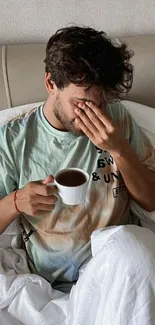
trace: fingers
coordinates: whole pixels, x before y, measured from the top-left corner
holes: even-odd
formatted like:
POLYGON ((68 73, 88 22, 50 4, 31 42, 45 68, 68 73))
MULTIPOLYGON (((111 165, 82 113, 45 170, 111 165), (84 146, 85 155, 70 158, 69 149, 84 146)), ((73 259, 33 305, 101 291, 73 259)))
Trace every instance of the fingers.
POLYGON ((106 127, 111 127, 112 124, 113 126, 113 121, 103 108, 99 107, 91 102, 91 100, 89 103, 87 100, 85 104, 81 103, 80 102, 78 106, 83 109, 86 113, 86 114, 90 114, 90 111, 94 113, 102 123, 106 127))
MULTIPOLYGON (((33 213, 31 213, 31 216, 35 217, 40 216, 43 214, 43 210, 38 210, 33 213)), ((48 212, 47 210, 46 212, 48 212)), ((45 212, 45 211, 44 210, 44 212, 45 212)))
POLYGON ((54 209, 57 198, 54 195, 50 197, 46 197, 40 196, 39 195, 35 197, 34 196, 33 200, 29 202, 29 212, 31 216, 36 216, 41 214, 46 211, 52 211, 54 209))
POLYGON ((95 139, 94 135, 90 129, 85 125, 81 119, 77 118, 76 117, 75 122, 85 134, 92 142, 96 140, 95 139))
POLYGON ((46 196, 51 196, 52 194, 56 194, 58 191, 57 187, 54 185, 49 186, 42 184, 42 180, 41 182, 33 182, 29 183, 29 193, 35 193, 39 195, 46 196))
POLYGON ((77 108, 76 107, 75 112, 79 117, 82 121, 92 133, 93 134, 97 137, 99 136, 99 131, 104 130, 105 132, 105 127, 104 125, 98 117, 88 106, 84 105, 83 109, 77 108))
POLYGON ((36 214, 38 210, 39 212, 39 210, 43 212, 44 211, 51 211, 54 207, 54 205, 42 204, 38 204, 36 208, 36 214))
POLYGON ((53 195, 49 196, 46 197, 46 196, 37 195, 36 198, 33 199, 34 204, 38 203, 39 204, 52 205, 56 203, 57 199, 57 197, 53 195))
POLYGON ((34 217, 37 216, 42 215, 44 211, 45 212, 50 212, 54 209, 55 205, 49 205, 43 204, 45 205, 41 204, 38 204, 35 208, 35 206, 30 208, 29 211, 29 215, 34 216, 34 217))
POLYGON ((51 175, 50 175, 46 177, 47 178, 43 180, 42 183, 42 184, 47 185, 45 184, 52 183, 54 181, 54 177, 51 175))

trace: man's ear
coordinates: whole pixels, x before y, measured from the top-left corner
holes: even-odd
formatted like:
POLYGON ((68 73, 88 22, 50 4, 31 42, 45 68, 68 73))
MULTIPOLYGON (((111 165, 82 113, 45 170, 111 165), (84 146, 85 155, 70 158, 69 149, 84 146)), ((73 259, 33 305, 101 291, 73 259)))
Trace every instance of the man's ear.
POLYGON ((52 95, 54 94, 56 86, 54 82, 54 81, 51 80, 51 75, 48 71, 48 74, 46 71, 45 76, 45 86, 48 93, 52 95))

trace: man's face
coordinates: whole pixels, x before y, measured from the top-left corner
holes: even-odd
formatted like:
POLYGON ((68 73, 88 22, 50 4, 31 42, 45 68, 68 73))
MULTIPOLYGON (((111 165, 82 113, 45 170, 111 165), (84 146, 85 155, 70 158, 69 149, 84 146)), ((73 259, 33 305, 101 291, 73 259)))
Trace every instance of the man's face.
POLYGON ((74 85, 75 84, 71 84, 62 90, 60 90, 56 89, 55 99, 53 108, 55 116, 60 123, 61 123, 63 131, 64 130, 69 131, 78 136, 83 134, 83 133, 80 128, 76 125, 75 121, 76 115, 73 110, 78 106, 79 103, 87 101, 91 101, 95 104, 101 107, 101 106, 103 102, 103 92, 102 90, 95 87, 88 89, 74 85))

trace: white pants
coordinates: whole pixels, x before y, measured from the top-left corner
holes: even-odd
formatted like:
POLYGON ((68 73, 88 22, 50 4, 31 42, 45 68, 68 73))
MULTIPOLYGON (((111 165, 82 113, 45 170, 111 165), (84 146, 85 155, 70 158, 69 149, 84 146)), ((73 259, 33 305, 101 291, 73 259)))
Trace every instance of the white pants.
POLYGON ((29 274, 26 268, 25 256, 23 251, 16 249, 10 251, 0 248, 0 314, 1 324, 10 325, 32 324, 35 325, 155 325, 155 234, 147 229, 132 225, 105 228, 92 234, 92 251, 93 257, 91 261, 81 270, 81 274, 77 283, 72 289, 70 294, 68 295, 53 290, 48 282, 37 275, 29 274))

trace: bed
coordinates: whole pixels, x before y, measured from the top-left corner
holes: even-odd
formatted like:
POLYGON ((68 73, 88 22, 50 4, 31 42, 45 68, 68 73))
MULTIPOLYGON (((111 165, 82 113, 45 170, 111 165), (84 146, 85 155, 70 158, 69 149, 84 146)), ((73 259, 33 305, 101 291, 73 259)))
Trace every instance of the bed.
MULTIPOLYGON (((115 323, 112 320, 101 317, 101 309, 94 321, 90 316, 88 320, 88 313, 91 314, 91 309, 95 311, 99 303, 96 299, 93 307, 91 297, 100 297, 96 290, 92 285, 91 280, 86 290, 85 283, 87 280, 82 274, 84 274, 84 268, 81 272, 81 294, 77 294, 75 287, 70 295, 62 293, 52 289, 48 282, 39 276, 31 274, 27 266, 26 255, 20 246, 21 242, 20 231, 16 222, 14 222, 8 228, 0 237, 0 319, 1 324, 10 325, 30 324, 37 325, 99 325, 103 324, 110 325, 115 323)), ((27 44, 25 45, 12 45, 0 46, 0 125, 4 124, 11 118, 30 109, 38 103, 45 101, 47 95, 44 86, 44 70, 45 44, 27 44)), ((135 53, 132 62, 135 68, 133 88, 125 99, 124 103, 134 117, 150 138, 151 142, 155 145, 155 58, 155 36, 137 36, 117 39, 113 41, 118 42, 125 41, 135 53)), ((92 240, 93 254, 95 256, 107 238, 99 240, 93 235, 92 240)), ((143 215, 143 225, 155 231, 154 222, 155 218, 153 214, 148 216, 143 215)), ((117 325, 128 325, 127 318, 122 321, 117 320, 117 325)), ((108 229, 108 237, 115 232, 115 228, 108 229)), ((90 272, 90 276, 96 272, 94 263, 90 272)), ((143 325, 148 325, 146 316, 143 320, 143 325)), ((129 313, 129 308, 127 308, 127 313, 129 313)), ((130 325, 136 324, 131 322, 130 325)))

